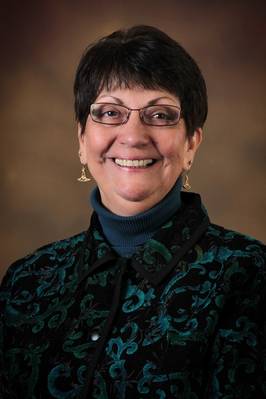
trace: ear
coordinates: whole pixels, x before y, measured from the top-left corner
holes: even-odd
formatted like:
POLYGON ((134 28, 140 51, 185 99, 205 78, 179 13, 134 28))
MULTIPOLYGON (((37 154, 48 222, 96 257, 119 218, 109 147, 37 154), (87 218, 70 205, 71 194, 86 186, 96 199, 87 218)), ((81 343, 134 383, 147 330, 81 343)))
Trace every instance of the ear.
POLYGON ((202 141, 203 136, 203 132, 201 128, 197 128, 194 132, 193 135, 188 136, 187 141, 187 147, 185 152, 184 161, 184 171, 188 171, 191 167, 192 164, 194 160, 195 155, 202 141))
POLYGON ((85 135, 83 131, 82 133, 82 128, 79 122, 78 125, 78 131, 79 149, 79 156, 81 164, 83 164, 83 165, 87 164, 86 144, 85 135))

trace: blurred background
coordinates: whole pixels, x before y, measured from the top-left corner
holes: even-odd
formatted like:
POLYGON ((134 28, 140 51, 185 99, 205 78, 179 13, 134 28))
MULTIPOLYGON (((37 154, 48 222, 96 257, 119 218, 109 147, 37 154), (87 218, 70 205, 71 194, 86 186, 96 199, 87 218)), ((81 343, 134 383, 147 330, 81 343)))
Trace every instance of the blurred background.
POLYGON ((76 180, 80 173, 76 127, 74 118, 72 88, 75 71, 84 48, 93 41, 117 29, 137 24, 154 25, 163 30, 182 44, 197 61, 206 79, 209 98, 209 115, 204 131, 204 140, 190 176, 193 191, 200 192, 213 222, 265 240, 266 196, 265 176, 266 76, 266 1, 204 1, 152 0, 116 1, 112 0, 82 1, 17 1, 1 2, 1 17, 0 32, 2 40, 1 63, 1 147, 1 224, 0 239, 1 245, 0 276, 10 263, 46 243, 69 236, 87 228, 90 220, 89 194, 93 184, 81 184, 76 180))

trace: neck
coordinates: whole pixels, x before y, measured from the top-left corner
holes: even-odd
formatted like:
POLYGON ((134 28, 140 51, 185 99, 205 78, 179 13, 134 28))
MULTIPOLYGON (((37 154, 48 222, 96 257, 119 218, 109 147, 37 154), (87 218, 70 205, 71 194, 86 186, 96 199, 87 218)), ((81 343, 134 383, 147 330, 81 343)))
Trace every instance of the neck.
POLYGON ((182 182, 180 177, 174 186, 168 194, 158 203, 150 209, 133 216, 123 216, 117 215, 111 212, 102 205, 100 193, 97 187, 92 191, 91 198, 92 207, 93 207, 97 214, 104 233, 111 246, 122 256, 131 256, 136 250, 137 246, 142 245, 155 234, 157 230, 171 218, 181 205, 181 197, 180 195, 182 182))

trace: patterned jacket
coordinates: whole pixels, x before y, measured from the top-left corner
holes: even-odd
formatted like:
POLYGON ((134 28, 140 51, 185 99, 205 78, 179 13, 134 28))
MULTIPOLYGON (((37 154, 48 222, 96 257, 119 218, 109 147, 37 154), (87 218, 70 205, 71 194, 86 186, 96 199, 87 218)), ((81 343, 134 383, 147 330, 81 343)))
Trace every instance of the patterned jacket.
POLYGON ((210 223, 198 194, 183 194, 183 204, 178 213, 129 259, 119 257, 112 249, 104 237, 96 214, 92 215, 89 230, 70 238, 47 245, 12 265, 4 278, 1 289, 1 398, 114 399, 168 399, 175 398, 196 399, 200 398, 215 399, 258 399, 266 397, 266 385, 265 316, 266 312, 265 249, 258 241, 210 223))

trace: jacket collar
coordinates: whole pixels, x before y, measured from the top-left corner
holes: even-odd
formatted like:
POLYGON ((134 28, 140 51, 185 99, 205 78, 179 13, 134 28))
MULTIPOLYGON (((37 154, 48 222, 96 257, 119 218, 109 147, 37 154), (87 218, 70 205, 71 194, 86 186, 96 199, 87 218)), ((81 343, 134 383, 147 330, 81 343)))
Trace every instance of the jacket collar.
MULTIPOLYGON (((182 258, 195 244, 207 229, 210 222, 206 211, 202 205, 200 197, 198 194, 182 192, 182 205, 178 212, 164 225, 159 230, 156 234, 143 245, 137 251, 126 263, 133 268, 145 279, 153 285, 157 285, 161 283, 182 258)), ((87 233, 86 258, 84 260, 89 266, 88 271, 90 275, 97 270, 108 267, 108 263, 120 259, 119 255, 115 253, 105 238, 99 221, 96 212, 92 214, 90 227, 87 233)))

